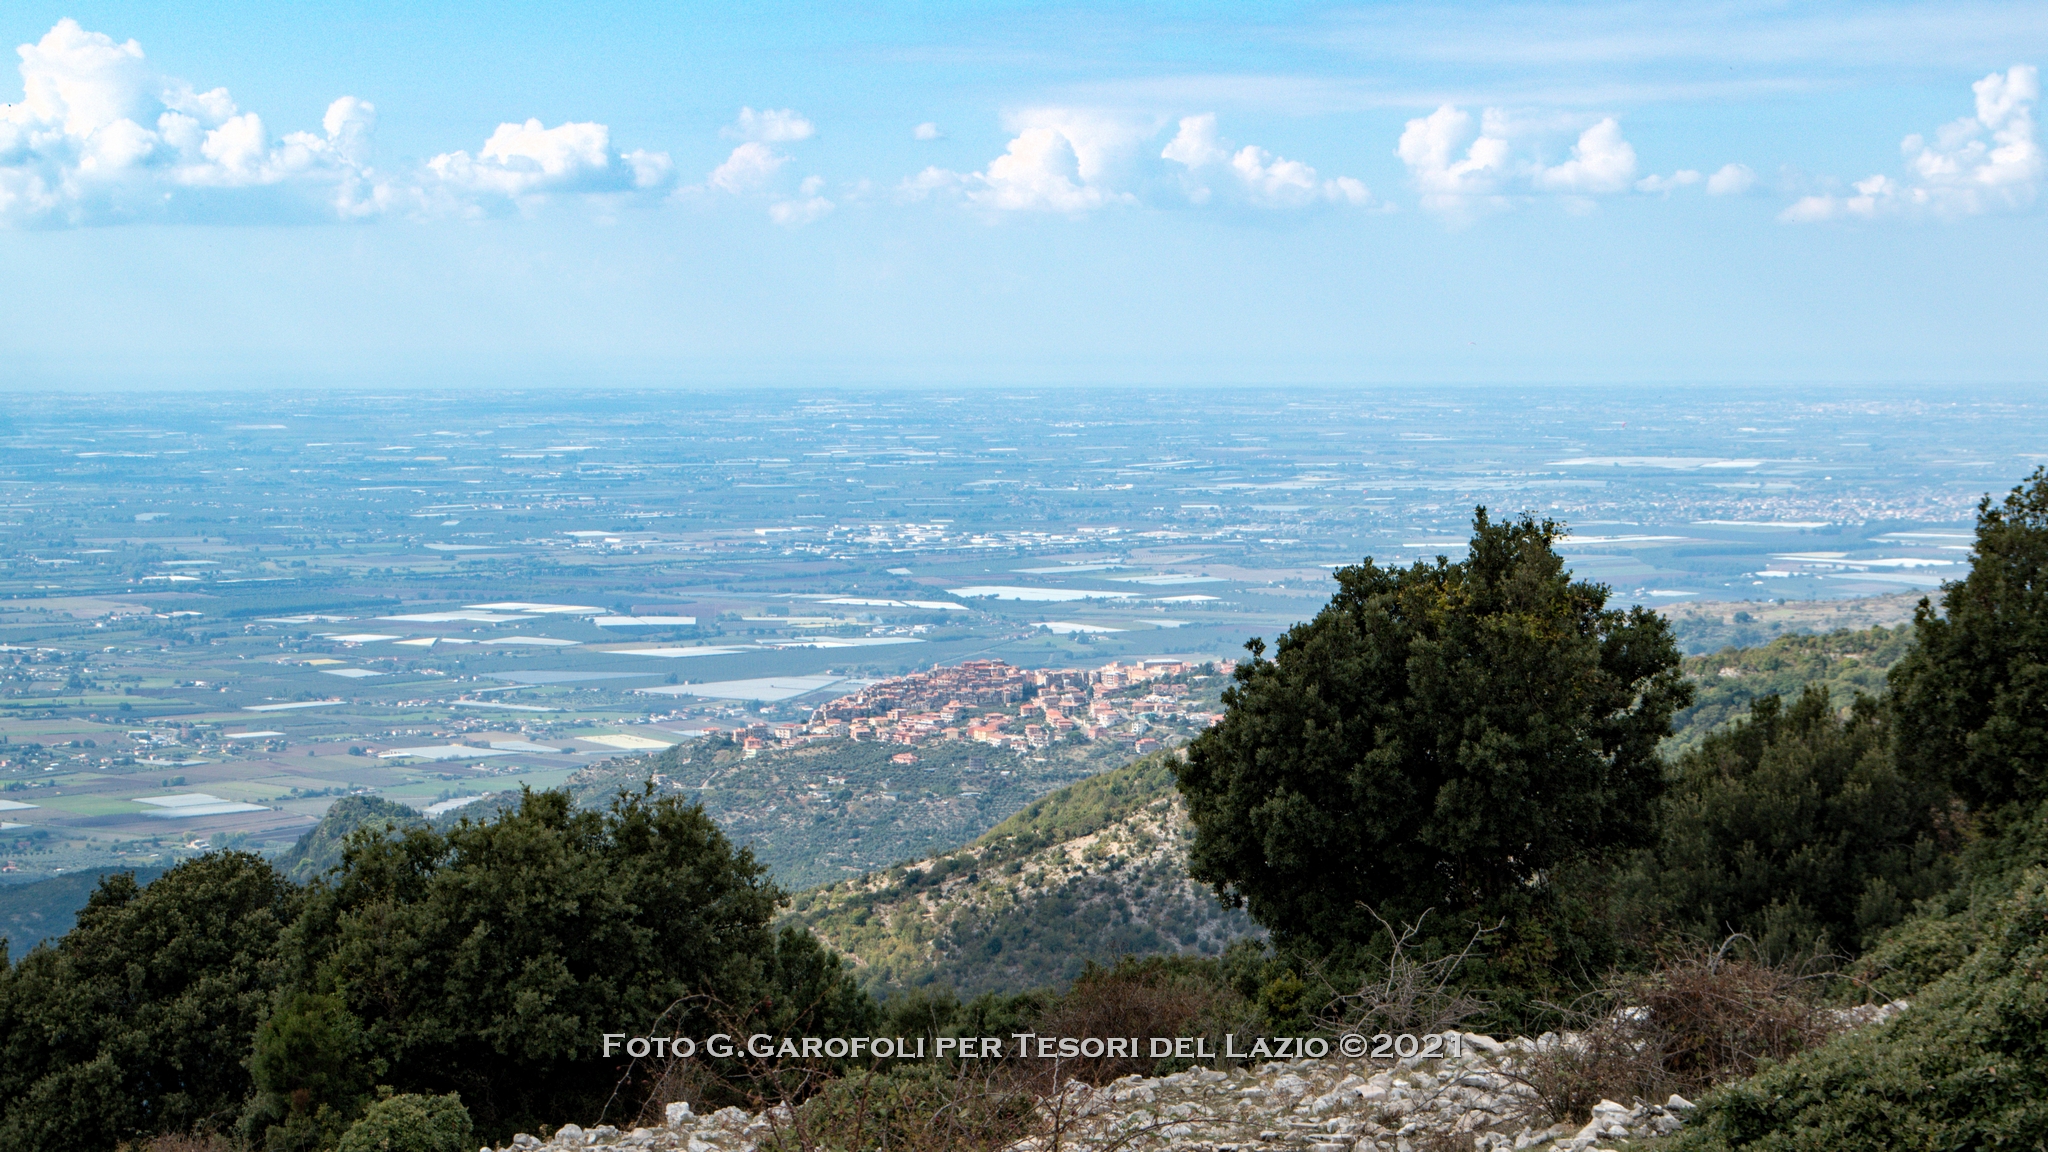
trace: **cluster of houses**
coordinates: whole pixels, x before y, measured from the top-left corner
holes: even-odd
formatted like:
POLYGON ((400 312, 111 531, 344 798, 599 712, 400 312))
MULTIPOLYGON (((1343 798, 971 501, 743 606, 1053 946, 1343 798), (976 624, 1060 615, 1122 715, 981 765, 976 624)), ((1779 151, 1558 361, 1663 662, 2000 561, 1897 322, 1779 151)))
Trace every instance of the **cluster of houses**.
POLYGON ((1038 749, 1076 733, 1087 739, 1128 738, 1141 754, 1159 746, 1146 732, 1165 720, 1208 726, 1221 717, 1188 703, 1187 675, 1213 671, 1227 674, 1234 666, 1230 661, 1211 666, 1171 658, 1109 664, 1097 669, 1021 669, 1000 660, 975 660, 885 681, 818 707, 808 719, 753 726, 742 738, 749 755, 767 747, 839 738, 914 746, 932 741, 964 740, 1018 750, 1038 749))

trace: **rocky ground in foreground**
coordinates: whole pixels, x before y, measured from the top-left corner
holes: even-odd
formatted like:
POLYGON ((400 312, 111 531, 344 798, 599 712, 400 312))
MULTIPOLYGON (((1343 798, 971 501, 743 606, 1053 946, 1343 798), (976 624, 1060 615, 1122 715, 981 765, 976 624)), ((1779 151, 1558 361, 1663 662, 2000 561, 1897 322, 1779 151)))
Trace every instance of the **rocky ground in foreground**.
MULTIPOLYGON (((1331 1058, 1275 1062, 1230 1070, 1197 1069, 1159 1077, 1128 1076, 1097 1088, 1072 1080, 1060 1094, 1039 1100, 1029 1133, 1009 1145, 1007 1152, 1281 1152, 1423 1152, 1468 1148, 1478 1152, 1599 1152, 1621 1141, 1667 1135, 1681 1128, 1694 1105, 1676 1094, 1654 1102, 1600 1100, 1584 1123, 1555 1123, 1531 1080, 1547 1052, 1582 1050, 1583 1040, 1574 1033, 1499 1041, 1476 1033, 1446 1033, 1459 1039, 1460 1056, 1437 1059, 1414 1057, 1393 1062, 1331 1058)), ((730 1107, 702 1116, 675 1102, 662 1128, 564 1127, 545 1141, 522 1133, 508 1146, 521 1152, 553 1152, 598 1147, 667 1152, 753 1152, 760 1147, 805 1148, 795 1113, 783 1106, 756 1113, 730 1107)), ((1905 1001, 1833 1011, 1836 1029, 1847 1030, 1883 1023, 1909 1008, 1905 1001)))
MULTIPOLYGON (((1667 1134, 1678 1129, 1691 1104, 1675 1095, 1661 1104, 1601 1102, 1585 1124, 1547 1124, 1537 1095, 1519 1078, 1523 1058, 1547 1044, 1568 1043, 1553 1036, 1504 1042, 1466 1033, 1461 1058, 1383 1062, 1333 1059, 1288 1061, 1229 1071, 1194 1070, 1156 1078, 1129 1076, 1098 1088, 1072 1081, 1063 1094, 1040 1101, 1036 1134, 1012 1144, 1012 1152, 1050 1152, 1052 1148, 1208 1151, 1293 1149, 1308 1152, 1412 1152, 1427 1145, 1465 1147, 1485 1152, 1538 1148, 1583 1152, 1620 1139, 1667 1134)), ((509 1147, 534 1152, 605 1146, 654 1152, 751 1152, 781 1133, 795 1145, 791 1112, 778 1108, 753 1115, 735 1107, 697 1116, 682 1105, 670 1105, 670 1124, 658 1129, 563 1128, 546 1142, 522 1133, 509 1147)))

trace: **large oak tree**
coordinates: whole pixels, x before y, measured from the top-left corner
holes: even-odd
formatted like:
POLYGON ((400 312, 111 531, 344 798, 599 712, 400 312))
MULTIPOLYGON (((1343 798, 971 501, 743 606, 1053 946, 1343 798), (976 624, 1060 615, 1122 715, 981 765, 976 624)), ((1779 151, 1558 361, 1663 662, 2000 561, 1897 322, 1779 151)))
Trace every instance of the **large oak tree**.
POLYGON ((1375 914, 1398 923, 1435 909, 1438 924, 1475 923, 1541 896, 1558 868, 1653 842, 1663 769, 1655 748, 1692 692, 1679 672, 1679 654, 1663 618, 1643 609, 1609 609, 1605 586, 1571 579, 1553 545, 1564 529, 1552 520, 1494 523, 1479 508, 1467 558, 1392 569, 1368 562, 1336 572, 1338 592, 1317 616, 1282 635, 1270 660, 1257 640, 1225 695, 1226 717, 1193 744, 1177 775, 1197 830, 1191 870, 1228 900, 1240 901, 1283 947, 1325 952, 1363 945, 1380 931, 1375 914))

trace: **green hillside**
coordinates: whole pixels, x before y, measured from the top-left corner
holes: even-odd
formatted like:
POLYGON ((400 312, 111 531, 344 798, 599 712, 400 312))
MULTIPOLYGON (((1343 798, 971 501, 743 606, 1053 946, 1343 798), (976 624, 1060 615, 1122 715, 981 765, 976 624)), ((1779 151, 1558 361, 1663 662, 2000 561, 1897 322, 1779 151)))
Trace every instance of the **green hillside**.
POLYGON ((878 991, 944 984, 964 994, 1017 991, 1067 982, 1093 961, 1111 961, 1124 954, 1220 954, 1231 941, 1257 932, 1244 913, 1224 908, 1185 872, 1191 832, 1164 755, 1159 753, 1063 789, 1029 806, 966 847, 799 895, 790 918, 854 961, 862 983, 878 991))
POLYGON ((761 749, 750 759, 730 739, 714 738, 677 746, 660 755, 593 765, 571 777, 568 786, 580 805, 602 808, 621 788, 635 791, 652 777, 660 788, 696 799, 736 843, 749 847, 778 883, 792 891, 844 879, 963 845, 1043 796, 1128 761, 1130 746, 1112 741, 1064 741, 1022 754, 964 741, 927 743, 912 751, 899 744, 834 739, 788 748, 761 749), (915 755, 914 763, 895 763, 895 756, 915 755))
POLYGON ((427 825, 425 818, 412 808, 373 796, 348 796, 334 802, 317 825, 302 836, 292 847, 272 861, 277 870, 296 883, 307 883, 339 865, 345 840, 351 832, 366 825, 380 825, 388 829, 427 825))
POLYGON ((111 869, 70 874, 24 884, 0 886, 0 939, 5 939, 7 949, 17 957, 41 941, 63 935, 73 927, 77 911, 84 907, 102 877, 128 871, 134 872, 136 883, 145 885, 163 872, 161 868, 111 869))
POLYGON ((1859 692, 1875 696, 1883 692, 1886 672, 1906 654, 1913 641, 1911 625, 1788 635, 1757 647, 1733 648, 1686 658, 1682 667, 1698 691, 1694 704, 1674 717, 1674 734, 1665 747, 1667 758, 1698 743, 1706 734, 1747 713, 1753 700, 1774 693, 1792 701, 1809 684, 1826 685, 1835 703, 1846 708, 1859 692))

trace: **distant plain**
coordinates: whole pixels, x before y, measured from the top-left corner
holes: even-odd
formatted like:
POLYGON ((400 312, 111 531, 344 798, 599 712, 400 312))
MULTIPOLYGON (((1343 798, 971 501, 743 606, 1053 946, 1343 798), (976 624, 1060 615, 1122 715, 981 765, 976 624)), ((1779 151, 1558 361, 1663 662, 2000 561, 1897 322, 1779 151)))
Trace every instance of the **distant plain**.
POLYGON ((342 794, 367 790, 421 808, 564 781, 591 764, 691 740, 707 728, 783 720, 882 677, 975 657, 1076 668, 1147 657, 1227 658, 1315 613, 1345 563, 1416 564, 1460 554, 1474 508, 1559 518, 1573 571, 1672 615, 1692 651, 1797 631, 1900 622, 1920 595, 1964 570, 1975 501, 2011 486, 2040 460, 2041 411, 2031 400, 1987 391, 1936 402, 1902 395, 1766 389, 1215 390, 1193 405, 1174 392, 1078 388, 1025 390, 552 393, 0 395, 0 797, 15 802, 0 838, 0 880, 119 865, 160 866, 210 846, 283 847, 342 794), (174 816, 141 800, 197 796, 250 810, 174 816), (388 753, 453 746, 479 750, 461 759, 388 753))

